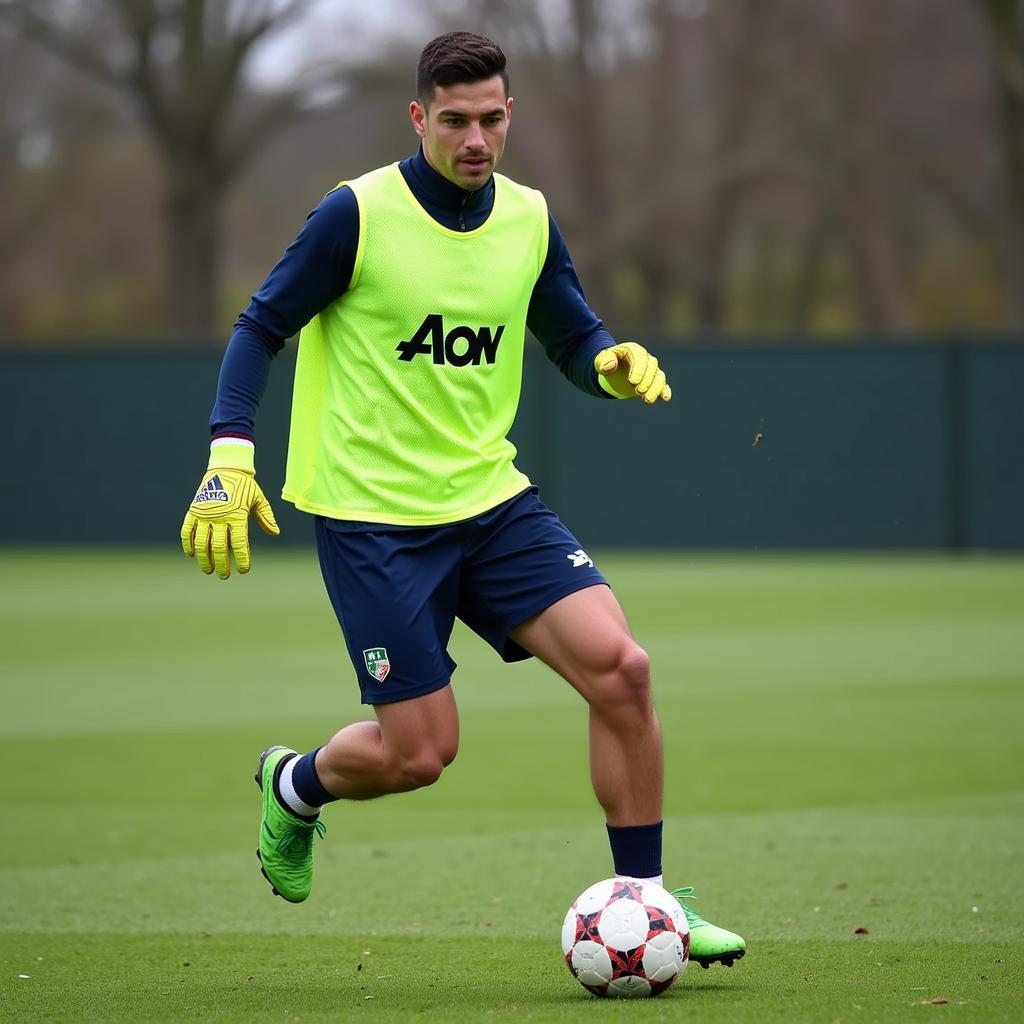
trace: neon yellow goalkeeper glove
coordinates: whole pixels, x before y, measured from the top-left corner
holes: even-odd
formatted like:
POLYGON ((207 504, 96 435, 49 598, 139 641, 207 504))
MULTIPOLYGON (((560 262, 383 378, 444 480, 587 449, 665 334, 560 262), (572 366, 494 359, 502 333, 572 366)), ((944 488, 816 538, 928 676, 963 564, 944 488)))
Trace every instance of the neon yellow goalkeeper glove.
POLYGON ((659 368, 657 359, 637 343, 627 342, 603 350, 595 356, 594 364, 598 374, 598 384, 609 394, 618 398, 641 397, 646 404, 653 404, 659 400, 670 402, 672 393, 663 370, 659 368))
POLYGON ((196 556, 202 571, 206 574, 216 573, 221 580, 230 577, 230 556, 232 551, 239 573, 247 573, 252 565, 248 535, 248 520, 251 512, 265 533, 275 536, 281 532, 271 507, 255 479, 253 446, 242 443, 212 444, 209 464, 196 495, 185 516, 180 533, 183 550, 188 557, 196 556))

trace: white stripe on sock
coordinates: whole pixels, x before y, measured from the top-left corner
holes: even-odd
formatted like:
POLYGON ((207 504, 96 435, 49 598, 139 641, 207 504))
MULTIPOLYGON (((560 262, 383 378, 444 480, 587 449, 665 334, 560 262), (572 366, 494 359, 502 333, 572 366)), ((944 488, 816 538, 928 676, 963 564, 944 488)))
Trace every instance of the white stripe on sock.
POLYGON ((295 790, 292 777, 293 768, 300 757, 294 756, 283 766, 278 782, 281 799, 289 808, 297 814, 304 817, 316 817, 320 812, 320 808, 308 805, 299 797, 295 790))
POLYGON ((663 875, 660 875, 648 877, 618 875, 614 876, 621 879, 652 883, 660 887, 664 887, 663 875))

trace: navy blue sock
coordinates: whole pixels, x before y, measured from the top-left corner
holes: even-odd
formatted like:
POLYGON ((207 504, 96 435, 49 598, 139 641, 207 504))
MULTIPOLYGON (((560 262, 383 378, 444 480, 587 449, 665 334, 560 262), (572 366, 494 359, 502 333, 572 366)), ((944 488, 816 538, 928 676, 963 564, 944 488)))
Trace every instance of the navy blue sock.
POLYGON ((323 786, 320 780, 315 767, 315 758, 319 748, 297 758, 292 768, 292 782, 295 792, 302 801, 312 807, 319 807, 339 799, 327 791, 323 786))
POLYGON ((652 878, 662 875, 662 843, 663 821, 647 825, 618 827, 606 825, 611 848, 615 874, 639 878, 652 878))

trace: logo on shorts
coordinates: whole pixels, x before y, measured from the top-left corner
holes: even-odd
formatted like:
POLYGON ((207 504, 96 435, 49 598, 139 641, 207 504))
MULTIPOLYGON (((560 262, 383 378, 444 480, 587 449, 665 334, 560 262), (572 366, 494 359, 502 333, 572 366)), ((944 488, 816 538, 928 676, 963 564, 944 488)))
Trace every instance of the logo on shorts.
POLYGON ((362 651, 368 673, 378 682, 383 682, 390 670, 390 662, 385 648, 372 648, 362 651))
POLYGON ((594 569, 594 562, 586 553, 583 549, 577 549, 576 551, 566 556, 573 563, 573 567, 578 568, 587 565, 594 569))

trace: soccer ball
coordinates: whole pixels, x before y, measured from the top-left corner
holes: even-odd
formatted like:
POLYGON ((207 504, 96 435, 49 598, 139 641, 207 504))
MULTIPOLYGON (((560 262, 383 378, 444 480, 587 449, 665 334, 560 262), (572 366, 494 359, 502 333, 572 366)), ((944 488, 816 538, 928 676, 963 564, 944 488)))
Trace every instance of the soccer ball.
POLYGON ((688 964, 690 937, 687 919, 677 900, 665 889, 651 882, 612 878, 593 884, 579 896, 567 912, 562 929, 562 949, 568 968, 581 984, 593 994, 604 997, 655 996, 667 990, 688 964))

